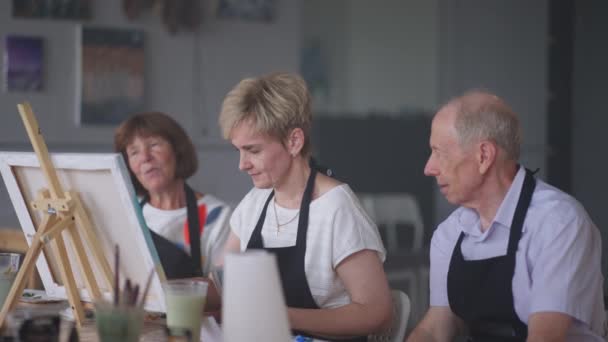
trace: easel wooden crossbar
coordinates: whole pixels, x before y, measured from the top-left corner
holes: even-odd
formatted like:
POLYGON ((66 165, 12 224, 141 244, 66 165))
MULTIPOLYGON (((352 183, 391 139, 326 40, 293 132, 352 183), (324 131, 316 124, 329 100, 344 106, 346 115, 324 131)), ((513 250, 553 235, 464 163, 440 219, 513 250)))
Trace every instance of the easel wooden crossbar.
POLYGON ((33 271, 37 260, 44 247, 50 245, 51 249, 46 251, 57 260, 60 275, 66 290, 67 296, 77 324, 81 326, 84 321, 84 312, 76 282, 69 260, 63 233, 68 235, 76 253, 76 260, 87 289, 94 300, 101 300, 101 293, 86 253, 83 240, 91 250, 93 258, 103 273, 103 279, 107 282, 108 288, 114 289, 111 285, 113 276, 111 268, 104 255, 93 229, 92 223, 88 216, 77 192, 68 190, 64 192, 49 155, 48 149, 30 105, 25 103, 17 106, 48 186, 48 189, 39 189, 37 198, 30 204, 33 210, 41 212, 42 217, 23 262, 0 313, 0 327, 3 326, 8 313, 15 307, 24 289, 27 279, 33 271))

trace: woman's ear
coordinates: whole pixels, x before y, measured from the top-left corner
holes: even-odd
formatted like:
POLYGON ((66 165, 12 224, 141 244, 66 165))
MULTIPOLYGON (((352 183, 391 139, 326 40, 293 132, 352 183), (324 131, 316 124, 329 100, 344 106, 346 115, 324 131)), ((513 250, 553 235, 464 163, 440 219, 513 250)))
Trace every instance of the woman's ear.
POLYGON ((300 128, 293 128, 289 134, 287 140, 287 149, 290 154, 294 157, 298 155, 301 151, 304 145, 305 138, 303 130, 300 128))

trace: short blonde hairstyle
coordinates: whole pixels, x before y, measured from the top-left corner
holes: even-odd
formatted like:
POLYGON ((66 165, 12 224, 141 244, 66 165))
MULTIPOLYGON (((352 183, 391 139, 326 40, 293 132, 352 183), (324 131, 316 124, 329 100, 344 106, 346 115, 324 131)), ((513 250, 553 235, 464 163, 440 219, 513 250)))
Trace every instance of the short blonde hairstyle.
POLYGON ((219 123, 224 139, 229 139, 233 129, 243 122, 250 121, 258 132, 285 142, 290 132, 297 127, 303 130, 305 139, 301 154, 308 157, 311 149, 310 134, 312 121, 311 104, 311 97, 305 82, 299 75, 287 73, 273 73, 254 78, 246 78, 239 82, 227 95, 223 102, 219 119, 219 123))

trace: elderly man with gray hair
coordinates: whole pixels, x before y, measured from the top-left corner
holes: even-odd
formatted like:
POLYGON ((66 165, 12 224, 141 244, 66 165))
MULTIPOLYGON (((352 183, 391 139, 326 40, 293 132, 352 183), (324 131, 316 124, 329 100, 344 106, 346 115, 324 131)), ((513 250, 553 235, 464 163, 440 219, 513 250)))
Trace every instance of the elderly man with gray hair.
POLYGON ((450 101, 440 109, 433 119, 430 141, 431 153, 424 170, 425 175, 435 177, 440 190, 449 202, 460 206, 435 231, 431 242, 430 309, 406 341, 450 341, 457 335, 468 335, 468 341, 604 341, 603 277, 601 271, 601 238, 598 230, 580 203, 567 194, 535 178, 534 173, 518 164, 521 140, 521 129, 518 117, 503 100, 492 94, 480 91, 472 91, 450 101))

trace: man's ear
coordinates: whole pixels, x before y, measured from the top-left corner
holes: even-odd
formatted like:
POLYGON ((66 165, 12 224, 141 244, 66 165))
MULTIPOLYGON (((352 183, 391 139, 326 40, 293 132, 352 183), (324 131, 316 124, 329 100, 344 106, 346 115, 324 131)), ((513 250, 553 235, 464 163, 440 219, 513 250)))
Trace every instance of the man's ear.
POLYGON ((299 128, 292 129, 287 138, 287 142, 286 146, 289 153, 294 157, 300 153, 304 145, 305 138, 303 130, 299 128))
POLYGON ((479 142, 477 148, 477 158, 479 169, 480 174, 485 174, 489 170, 496 160, 498 151, 498 146, 492 141, 488 140, 484 140, 479 142))

